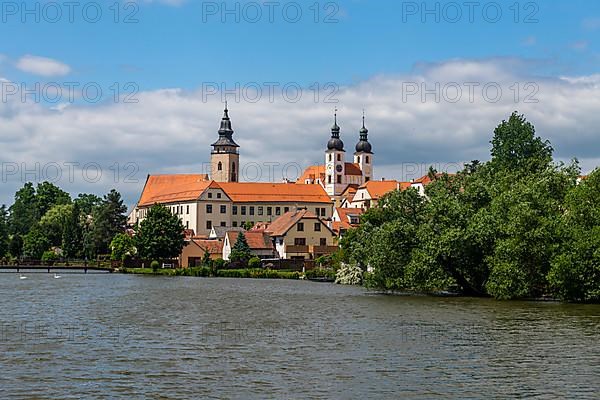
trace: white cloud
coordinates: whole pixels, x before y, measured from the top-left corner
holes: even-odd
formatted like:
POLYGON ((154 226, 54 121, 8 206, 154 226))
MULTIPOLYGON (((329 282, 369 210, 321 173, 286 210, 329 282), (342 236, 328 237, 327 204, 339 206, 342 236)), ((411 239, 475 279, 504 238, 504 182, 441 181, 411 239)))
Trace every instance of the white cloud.
POLYGON ((16 66, 19 70, 29 73, 46 77, 59 76, 63 76, 70 73, 71 69, 68 65, 56 60, 49 58, 30 55, 25 55, 17 61, 16 66))
MULTIPOLYGON (((412 74, 375 77, 352 86, 343 87, 332 97, 340 101, 336 104, 314 101, 314 92, 306 88, 300 101, 294 104, 283 100, 279 90, 271 103, 266 95, 256 103, 228 98, 235 140, 240 144, 242 166, 247 166, 247 175, 254 175, 254 162, 261 166, 264 180, 269 180, 267 162, 279 163, 275 182, 282 179, 282 167, 287 165, 290 177, 306 165, 323 162, 325 145, 329 137, 334 106, 339 108, 338 119, 349 159, 358 139, 362 110, 366 110, 369 135, 375 154, 375 175, 379 177, 407 179, 425 173, 430 164, 449 169, 457 168, 465 161, 489 159, 489 141, 497 124, 515 110, 523 113, 536 126, 538 134, 552 141, 557 159, 565 160, 579 156, 585 173, 598 165, 600 113, 600 88, 598 76, 580 76, 539 78, 524 73, 524 60, 453 60, 445 63, 422 65, 412 74), (503 92, 497 102, 491 102, 498 87, 503 92), (455 90, 459 86, 463 93, 457 101, 455 90)), ((102 169, 102 178, 94 184, 78 170, 71 179, 67 167, 62 167, 62 177, 57 183, 73 192, 84 191, 102 194, 114 187, 123 192, 130 204, 136 200, 148 173, 203 172, 203 164, 210 159, 210 143, 215 142, 222 111, 221 97, 212 94, 204 103, 201 91, 188 92, 177 88, 138 93, 138 104, 79 105, 51 107, 17 101, 0 104, 0 142, 3 146, 4 162, 19 164, 19 173, 40 163, 40 169, 53 163, 77 162, 81 166, 96 162, 102 169), (133 174, 134 182, 127 182, 128 174, 133 174)), ((0 203, 8 202, 23 179, 20 175, 9 175, 3 184, 0 203)))

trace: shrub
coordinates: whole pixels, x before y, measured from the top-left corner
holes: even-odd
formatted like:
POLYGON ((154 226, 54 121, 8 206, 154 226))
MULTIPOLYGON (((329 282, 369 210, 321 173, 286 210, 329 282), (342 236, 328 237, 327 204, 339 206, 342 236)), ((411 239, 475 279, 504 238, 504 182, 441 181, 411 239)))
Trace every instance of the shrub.
POLYGON ((54 251, 50 250, 47 251, 46 251, 42 254, 41 261, 42 261, 46 263, 52 263, 57 260, 58 260, 58 257, 54 251))
POLYGON ((341 267, 337 272, 336 276, 335 283, 339 284, 350 285, 360 285, 363 280, 363 272, 361 268, 354 264, 346 264, 341 267))
POLYGON ((322 268, 317 268, 307 271, 306 270, 305 276, 307 279, 324 278, 335 280, 336 276, 336 274, 335 270, 322 268))
POLYGON ((252 269, 256 269, 261 267, 261 262, 260 258, 256 257, 252 257, 248 262, 248 267, 252 269))
POLYGON ((153 271, 156 273, 160 266, 160 264, 157 260, 153 260, 150 265, 153 271))
POLYGON ((213 265, 216 271, 217 270, 221 269, 225 266, 226 262, 221 258, 217 258, 219 259, 214 260, 213 265))

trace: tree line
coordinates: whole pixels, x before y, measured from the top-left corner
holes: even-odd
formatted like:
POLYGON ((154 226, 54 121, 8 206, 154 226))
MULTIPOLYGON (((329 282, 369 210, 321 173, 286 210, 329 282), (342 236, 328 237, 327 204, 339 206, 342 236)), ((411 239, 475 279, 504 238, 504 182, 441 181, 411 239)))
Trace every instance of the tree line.
POLYGON ((554 162, 552 144, 536 135, 534 126, 516 112, 495 129, 491 144, 491 158, 488 162, 472 161, 455 175, 439 174, 431 168, 429 174, 433 181, 425 188, 425 196, 419 195, 415 189, 392 192, 382 198, 378 205, 365 213, 358 228, 349 231, 341 241, 342 258, 347 262, 374 269, 365 283, 369 286, 384 290, 403 290, 430 292, 455 288, 468 295, 493 297, 501 299, 552 297, 570 301, 598 302, 600 298, 600 168, 582 180, 577 159, 568 164, 554 162))

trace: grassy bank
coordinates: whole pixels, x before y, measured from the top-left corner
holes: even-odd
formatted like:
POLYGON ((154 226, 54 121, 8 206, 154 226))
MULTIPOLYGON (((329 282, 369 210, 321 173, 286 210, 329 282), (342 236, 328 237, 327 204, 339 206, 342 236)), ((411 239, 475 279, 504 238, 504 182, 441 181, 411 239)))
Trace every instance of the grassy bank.
POLYGON ((294 271, 278 271, 266 269, 223 269, 215 271, 205 267, 198 267, 196 268, 172 269, 159 269, 154 271, 150 268, 146 268, 124 269, 120 271, 124 273, 145 275, 174 276, 216 277, 233 278, 273 279, 300 279, 302 273, 294 271))

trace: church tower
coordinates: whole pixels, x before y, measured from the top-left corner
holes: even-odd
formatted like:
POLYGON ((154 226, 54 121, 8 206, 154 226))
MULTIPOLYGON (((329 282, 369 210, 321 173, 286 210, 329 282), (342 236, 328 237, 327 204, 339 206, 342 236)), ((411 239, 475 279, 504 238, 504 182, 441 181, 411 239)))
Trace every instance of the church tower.
POLYGON ((360 130, 360 138, 358 143, 356 144, 354 156, 354 163, 358 164, 363 176, 363 183, 373 179, 373 158, 372 147, 368 140, 368 130, 365 126, 365 117, 363 111, 362 123, 362 127, 360 130))
POLYGON ((226 103, 219 131, 219 138, 216 142, 212 144, 213 149, 211 152, 211 179, 218 182, 238 182, 239 176, 239 154, 238 150, 239 146, 235 143, 232 137, 234 132, 232 128, 230 119, 228 113, 227 103, 226 103))
POLYGON ((331 129, 331 137, 327 144, 327 149, 325 152, 325 189, 328 194, 333 197, 342 193, 346 186, 345 177, 345 155, 344 144, 340 137, 340 128, 337 124, 337 108, 334 115, 334 123, 331 129))

